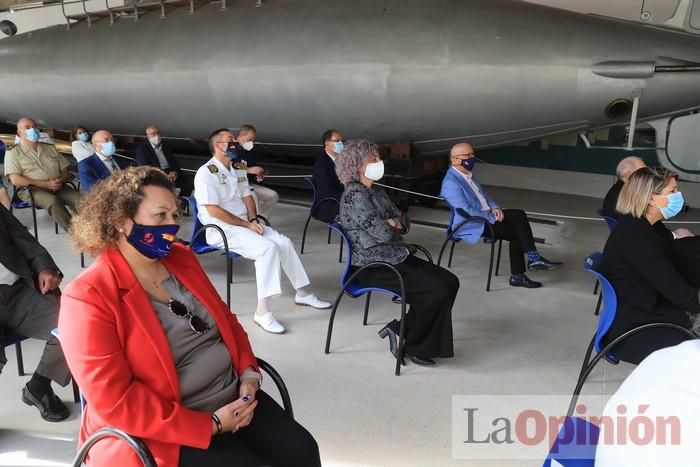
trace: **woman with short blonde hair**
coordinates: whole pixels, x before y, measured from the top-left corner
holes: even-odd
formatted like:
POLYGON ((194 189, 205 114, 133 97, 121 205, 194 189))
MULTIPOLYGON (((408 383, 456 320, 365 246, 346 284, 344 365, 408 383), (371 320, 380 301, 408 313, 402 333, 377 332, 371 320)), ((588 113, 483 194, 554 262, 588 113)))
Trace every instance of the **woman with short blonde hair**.
MULTIPOLYGON (((616 209, 621 215, 619 222, 612 231, 605 246, 600 271, 613 285, 618 300, 616 317, 610 330, 603 339, 604 344, 638 326, 650 323, 673 323, 689 329, 696 329, 700 308, 698 289, 690 285, 682 273, 681 263, 674 247, 673 234, 663 226, 662 220, 671 218, 680 212, 683 206, 683 195, 678 189, 677 174, 664 168, 648 168, 644 167, 634 172, 621 190, 616 209)), ((645 331, 632 336, 613 349, 613 353, 624 361, 638 363, 655 350, 675 345, 688 339, 687 335, 671 329, 660 328, 645 331)))

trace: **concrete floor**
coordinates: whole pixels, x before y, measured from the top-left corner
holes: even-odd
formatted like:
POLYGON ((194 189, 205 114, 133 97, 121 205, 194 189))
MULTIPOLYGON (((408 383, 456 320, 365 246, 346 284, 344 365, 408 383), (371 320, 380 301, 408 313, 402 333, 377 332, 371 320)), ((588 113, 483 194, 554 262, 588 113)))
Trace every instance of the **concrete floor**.
MULTIPOLYGON (((384 296, 374 297, 368 327, 360 325, 364 300, 344 298, 337 317, 330 355, 323 354, 329 312, 294 306, 291 286, 285 280, 283 296, 271 302, 275 315, 289 330, 282 337, 265 333, 251 321, 255 306, 254 263, 240 259, 234 262, 235 283, 232 288, 232 306, 249 334, 255 353, 272 363, 283 376, 290 390, 297 419, 316 436, 325 466, 540 466, 543 456, 524 461, 505 452, 501 460, 459 459, 452 458, 452 396, 504 395, 503 403, 508 404, 508 395, 563 395, 560 412, 564 412, 588 342, 595 327, 593 280, 582 268, 582 257, 603 247, 608 230, 602 221, 559 219, 555 226, 533 223, 535 234, 548 240, 540 249, 546 257, 566 263, 557 271, 534 273, 530 276, 545 283, 543 289, 527 290, 508 286, 507 246, 502 261, 502 273, 494 279, 491 292, 485 292, 488 249, 484 244, 457 246, 452 271, 461 279, 461 288, 453 313, 455 358, 440 361, 434 369, 407 364, 398 378, 393 373, 394 363, 385 340, 379 340, 375 331, 397 315, 399 308, 384 296)), ((0 386, 0 465, 45 466, 68 465, 74 454, 79 423, 79 408, 71 403, 73 413, 69 421, 53 424, 41 421, 35 409, 20 402, 20 392, 28 377, 17 377, 14 350, 8 347, 8 361, 0 386)), ((338 278, 342 267, 337 261, 337 240, 328 246, 322 224, 312 221, 303 260, 316 294, 331 301, 339 291, 338 278)), ((503 205, 534 211, 594 217, 600 199, 493 188, 490 193, 503 205)), ((66 233, 56 236, 46 212, 39 213, 41 243, 50 251, 65 274, 65 284, 81 272, 78 255, 71 250, 66 233)), ((594 395, 612 394, 631 369, 630 365, 601 364, 591 376, 583 392, 594 395)), ((299 244, 308 209, 280 203, 270 216, 274 227, 299 244)), ((406 240, 424 245, 436 258, 445 234, 439 228, 415 225, 406 240)), ((224 260, 214 253, 200 258, 223 297, 225 278, 224 260)), ((447 212, 414 207, 410 214, 416 220, 446 223, 447 212)), ((35 366, 43 344, 32 340, 24 342, 25 365, 29 370, 35 366)), ((191 218, 183 218, 182 238, 190 237, 191 218)), ((72 400, 70 386, 56 392, 66 401, 72 400)), ((28 226, 32 220, 28 211, 16 214, 28 226)), ((283 199, 308 197, 291 191, 283 194, 283 199)), ((264 387, 274 393, 267 382, 264 387)))

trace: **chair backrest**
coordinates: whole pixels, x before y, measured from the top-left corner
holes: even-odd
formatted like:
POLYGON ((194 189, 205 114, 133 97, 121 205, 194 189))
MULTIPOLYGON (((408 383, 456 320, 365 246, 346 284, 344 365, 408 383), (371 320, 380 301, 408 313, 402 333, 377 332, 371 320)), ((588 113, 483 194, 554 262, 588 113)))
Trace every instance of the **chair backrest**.
POLYGON ((600 433, 600 428, 596 425, 580 418, 574 417, 567 417, 562 424, 558 434, 542 467, 594 467, 595 463, 595 455, 600 433))
POLYGON ((603 211, 599 209, 597 212, 598 216, 604 219, 610 231, 615 230, 613 229, 617 226, 618 220, 612 217, 604 215, 603 211))
POLYGON ((312 201, 310 206, 310 210, 313 210, 317 201, 317 191, 312 177, 305 177, 304 179, 309 183, 312 189, 312 201))
MULTIPOLYGON (((616 293, 613 287, 606 277, 599 272, 599 268, 603 257, 601 252, 596 252, 588 256, 584 261, 584 269, 589 272, 595 275, 600 284, 603 304, 600 313, 594 341, 594 348, 596 352, 599 352, 603 346, 601 341, 610 329, 616 317, 617 305, 617 300, 616 293)), ((604 358, 616 364, 620 360, 609 352, 604 358)))
POLYGON ((11 205, 13 209, 23 209, 32 207, 32 203, 29 201, 24 201, 20 198, 18 194, 19 190, 15 185, 12 185, 11 205))
POLYGON ((330 223, 329 227, 338 233, 341 238, 341 241, 344 242, 347 252, 347 260, 344 267, 344 270, 340 277, 340 286, 342 289, 351 274, 350 269, 352 261, 352 251, 349 239, 346 233, 342 227, 339 223, 330 223))
POLYGON ((193 227, 190 239, 190 248, 197 253, 202 253, 207 252, 213 249, 206 241, 206 234, 204 233, 199 235, 195 238, 195 234, 203 227, 198 217, 198 209, 196 200, 194 196, 186 196, 185 198, 188 202, 193 220, 193 227))

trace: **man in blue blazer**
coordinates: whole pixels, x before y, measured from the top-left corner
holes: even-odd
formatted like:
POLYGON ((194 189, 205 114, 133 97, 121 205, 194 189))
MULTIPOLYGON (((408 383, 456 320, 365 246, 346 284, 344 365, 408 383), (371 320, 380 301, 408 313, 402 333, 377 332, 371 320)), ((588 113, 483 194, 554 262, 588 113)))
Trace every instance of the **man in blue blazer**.
POLYGON ((324 153, 315 161, 312 174, 312 178, 316 191, 316 203, 320 203, 325 199, 328 201, 316 205, 312 213, 313 217, 325 223, 330 223, 334 222, 339 212, 339 202, 344 190, 344 186, 340 182, 335 170, 335 159, 340 156, 344 148, 342 133, 332 129, 325 132, 322 136, 322 140, 324 147, 324 153), (326 199, 332 198, 338 201, 337 203, 326 199))
POLYGON ((113 157, 116 151, 116 147, 111 133, 105 130, 101 130, 94 133, 92 140, 95 150, 94 154, 82 160, 78 163, 78 167, 80 178, 81 190, 85 192, 89 192, 95 183, 108 177, 114 172, 127 167, 128 163, 123 158, 117 157, 113 157))
MULTIPOLYGON (((528 259, 527 266, 528 270, 547 270, 560 263, 548 261, 536 249, 531 228, 526 213, 519 209, 502 209, 486 192, 473 175, 472 171, 476 161, 472 146, 467 143, 460 143, 453 147, 450 154, 450 166, 442 184, 441 195, 451 207, 453 214, 450 226, 450 232, 466 219, 456 211, 459 207, 470 216, 478 216, 486 219, 493 227, 495 238, 509 241, 511 273, 509 285, 530 288, 542 287, 542 283, 529 279, 525 274, 526 267, 524 259, 526 253, 528 259)), ((470 222, 461 227, 455 239, 476 243, 484 235, 488 235, 482 223, 470 222)))

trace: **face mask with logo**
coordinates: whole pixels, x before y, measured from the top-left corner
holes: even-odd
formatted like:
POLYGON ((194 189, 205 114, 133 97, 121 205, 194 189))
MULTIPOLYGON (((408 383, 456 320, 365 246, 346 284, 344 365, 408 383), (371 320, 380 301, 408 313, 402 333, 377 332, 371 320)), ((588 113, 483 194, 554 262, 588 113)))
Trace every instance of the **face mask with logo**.
POLYGON ((40 138, 40 132, 35 128, 30 128, 25 131, 25 137, 28 141, 33 142, 38 142, 40 138))
POLYGON ((339 142, 334 142, 334 152, 338 154, 342 153, 344 150, 344 143, 341 141, 337 141, 339 142))
POLYGON ((683 196, 681 192, 676 192, 665 196, 667 200, 667 206, 659 208, 664 218, 665 219, 669 219, 675 216, 680 213, 682 209, 684 204, 684 200, 683 196))
POLYGON ((248 141, 244 143, 240 146, 246 151, 250 151, 252 150, 254 146, 254 142, 252 141, 248 141))
POLYGON ((89 136, 87 132, 83 132, 78 135, 78 139, 82 142, 87 142, 89 138, 89 136))
POLYGON ((140 253, 146 257, 152 259, 158 259, 167 256, 170 252, 173 242, 176 238, 176 235, 180 228, 178 224, 172 224, 155 226, 143 225, 134 222, 131 232, 127 237, 127 241, 140 253))
POLYGON ((114 142, 110 141, 108 142, 104 142, 102 143, 101 152, 105 157, 110 157, 115 154, 116 150, 116 146, 115 146, 114 142))
POLYGON ((228 142, 226 151, 226 155, 232 159, 237 159, 239 156, 236 143, 234 142, 228 142))
POLYGON ((160 141, 160 136, 155 136, 153 137, 149 137, 148 139, 151 144, 155 146, 159 145, 161 140, 160 141))
POLYGON ((367 164, 365 171, 365 177, 373 181, 377 181, 381 179, 384 174, 384 164, 382 160, 372 163, 367 164))
POLYGON ((465 159, 461 160, 460 165, 464 168, 470 171, 472 171, 477 161, 474 157, 473 157, 469 159, 465 159))

